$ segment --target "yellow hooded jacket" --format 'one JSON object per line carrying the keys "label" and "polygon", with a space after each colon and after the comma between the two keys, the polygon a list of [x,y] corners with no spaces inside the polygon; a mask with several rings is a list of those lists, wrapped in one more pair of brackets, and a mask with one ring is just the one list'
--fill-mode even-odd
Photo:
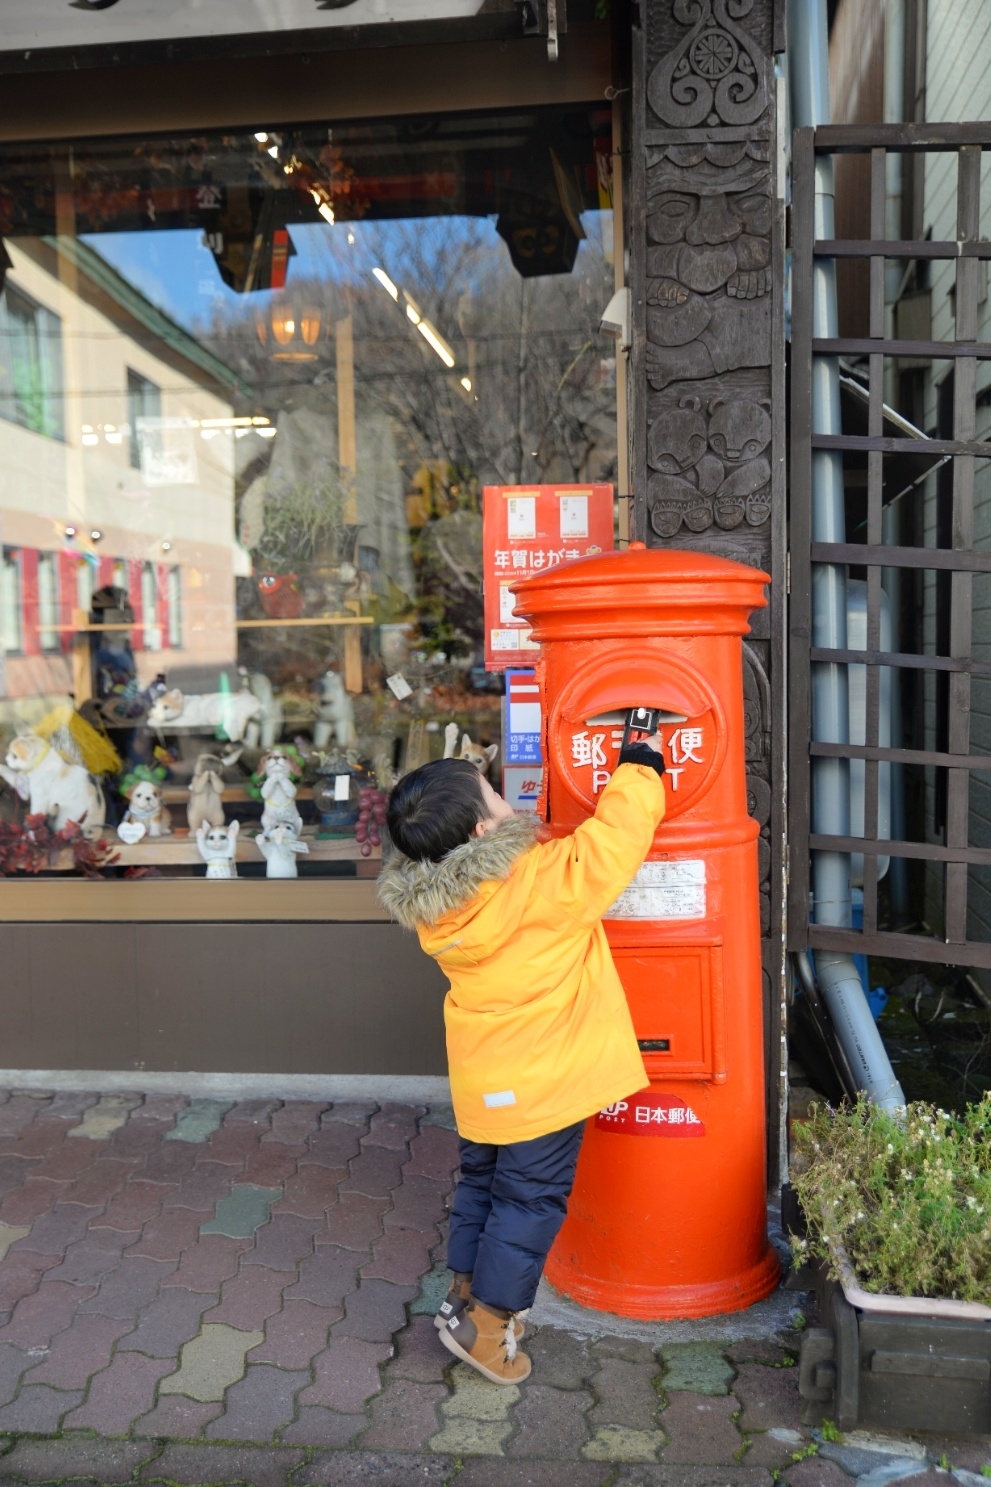
{"label": "yellow hooded jacket", "polygon": [[435,959],[450,981],[445,1018],[453,1104],[459,1133],[475,1142],[502,1144],[532,1139],[563,1128],[644,1087],[647,1080],[623,989],[600,920],[643,863],[666,804],[662,778],[650,767],[622,763],[601,794],[594,815],[569,836],[537,845],[532,818],[517,817],[449,852],[439,863],[416,862],[395,853],[379,877],[379,897],[397,920],[418,933],[423,949]]}

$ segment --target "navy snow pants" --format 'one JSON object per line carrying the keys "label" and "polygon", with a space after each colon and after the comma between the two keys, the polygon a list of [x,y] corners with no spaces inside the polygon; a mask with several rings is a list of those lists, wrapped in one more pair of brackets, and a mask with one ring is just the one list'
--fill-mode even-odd
{"label": "navy snow pants", "polygon": [[463,1138],[460,1142],[461,1176],[452,1207],[447,1259],[451,1270],[473,1274],[472,1293],[483,1304],[513,1312],[527,1309],[532,1304],[547,1255],[566,1215],[585,1121],[535,1139],[503,1145],[477,1143]]}

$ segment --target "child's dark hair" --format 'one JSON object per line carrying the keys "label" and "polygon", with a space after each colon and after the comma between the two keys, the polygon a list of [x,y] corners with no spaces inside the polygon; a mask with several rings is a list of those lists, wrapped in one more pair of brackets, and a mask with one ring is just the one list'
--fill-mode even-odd
{"label": "child's dark hair", "polygon": [[468,841],[479,821],[485,819],[486,811],[478,769],[467,760],[443,759],[425,764],[402,778],[390,793],[387,810],[387,824],[392,843],[406,856],[415,860],[438,861],[454,848]]}

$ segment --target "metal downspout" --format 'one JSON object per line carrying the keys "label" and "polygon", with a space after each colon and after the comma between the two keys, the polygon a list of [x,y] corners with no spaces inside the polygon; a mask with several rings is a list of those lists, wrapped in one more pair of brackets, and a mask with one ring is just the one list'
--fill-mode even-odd
{"label": "metal downspout", "polygon": [[[815,955],[817,979],[851,1070],[859,1086],[880,1106],[893,1110],[906,1102],[872,1015],[851,955],[818,949]],[[827,0],[788,0],[788,28],[792,127],[814,126],[829,123]],[[842,543],[846,540],[842,456],[831,451],[812,451],[812,542]],[[812,646],[845,650],[847,643],[846,574],[844,566],[817,564],[812,567]],[[850,797],[848,760],[817,758],[812,759],[812,823],[814,832],[848,837],[850,833]],[[820,742],[849,743],[847,667],[834,663],[815,663],[812,668],[813,739]],[[851,924],[850,855],[819,851],[813,855],[813,912],[816,923],[845,928]],[[814,357],[812,371],[812,426],[815,433],[840,434],[841,426],[838,360],[830,357]],[[813,337],[838,338],[837,300],[834,261],[815,258],[813,270]],[[833,164],[830,157],[815,157],[815,238],[834,238]]]}

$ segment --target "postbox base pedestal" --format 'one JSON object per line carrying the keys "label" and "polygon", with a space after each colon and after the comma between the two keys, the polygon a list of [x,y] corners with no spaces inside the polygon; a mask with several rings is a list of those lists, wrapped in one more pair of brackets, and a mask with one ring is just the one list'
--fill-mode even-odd
{"label": "postbox base pedestal", "polygon": [[759,1262],[745,1271],[721,1280],[693,1285],[655,1286],[601,1279],[578,1274],[568,1266],[557,1261],[552,1250],[545,1271],[546,1280],[564,1297],[584,1306],[632,1319],[650,1321],[678,1320],[723,1315],[744,1310],[769,1296],[779,1284],[781,1266],[775,1251],[770,1246]]}

